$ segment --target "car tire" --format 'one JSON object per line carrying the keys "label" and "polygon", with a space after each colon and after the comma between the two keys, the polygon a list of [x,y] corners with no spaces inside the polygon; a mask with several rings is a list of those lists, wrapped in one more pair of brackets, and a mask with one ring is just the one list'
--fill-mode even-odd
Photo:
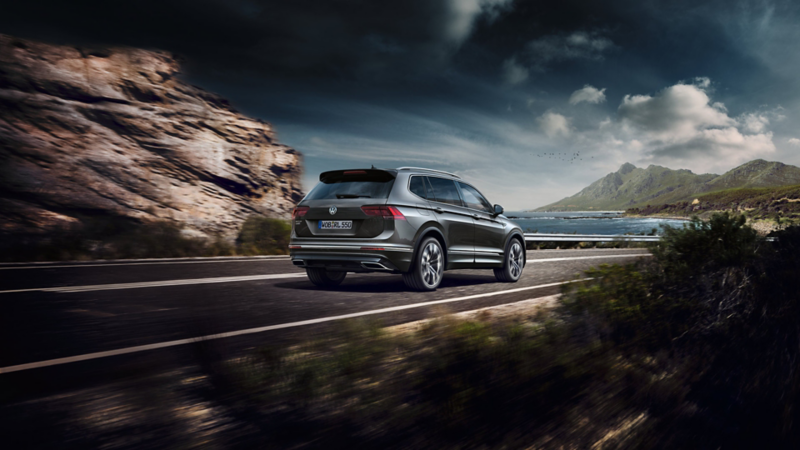
{"label": "car tire", "polygon": [[516,238],[511,238],[507,244],[503,259],[503,268],[494,268],[494,274],[498,281],[503,282],[517,282],[521,276],[525,263],[525,253],[523,244]]}
{"label": "car tire", "polygon": [[315,285],[321,287],[327,287],[329,288],[339,286],[345,278],[347,273],[345,272],[336,272],[328,271],[323,268],[307,268],[306,270],[309,280]]}
{"label": "car tire", "polygon": [[442,247],[438,240],[432,237],[427,237],[421,244],[408,273],[403,273],[403,279],[407,287],[414,290],[421,291],[433,291],[440,285],[444,270],[445,259]]}

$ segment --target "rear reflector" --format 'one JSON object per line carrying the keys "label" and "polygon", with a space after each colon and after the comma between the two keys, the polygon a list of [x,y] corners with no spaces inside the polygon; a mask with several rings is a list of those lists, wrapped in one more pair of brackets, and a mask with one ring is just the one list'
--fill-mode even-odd
{"label": "rear reflector", "polygon": [[385,249],[386,248],[374,247],[361,247],[361,250],[376,251],[384,251]]}
{"label": "rear reflector", "polygon": [[292,212],[292,219],[300,218],[304,216],[305,216],[309,209],[309,207],[305,206],[297,206]]}
{"label": "rear reflector", "polygon": [[290,245],[289,248],[292,249],[301,249],[302,247],[298,245]]}
{"label": "rear reflector", "polygon": [[392,206],[362,206],[361,208],[364,213],[369,216],[381,216],[385,219],[394,220],[407,220],[404,216],[396,207]]}

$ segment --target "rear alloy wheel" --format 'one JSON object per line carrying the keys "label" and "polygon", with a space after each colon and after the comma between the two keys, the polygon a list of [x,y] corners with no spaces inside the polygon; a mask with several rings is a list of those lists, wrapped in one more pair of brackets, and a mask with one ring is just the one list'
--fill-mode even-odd
{"label": "rear alloy wheel", "polygon": [[403,274],[403,279],[408,288],[420,291],[432,291],[436,289],[441,282],[444,269],[444,255],[439,241],[432,237],[424,239],[409,272]]}
{"label": "rear alloy wheel", "polygon": [[341,284],[345,278],[347,273],[345,272],[332,272],[322,268],[308,268],[306,269],[309,280],[315,285],[322,287],[335,287]]}
{"label": "rear alloy wheel", "polygon": [[504,257],[503,267],[494,269],[494,273],[498,281],[505,282],[517,282],[521,276],[524,265],[524,251],[522,245],[518,239],[514,238],[509,241]]}

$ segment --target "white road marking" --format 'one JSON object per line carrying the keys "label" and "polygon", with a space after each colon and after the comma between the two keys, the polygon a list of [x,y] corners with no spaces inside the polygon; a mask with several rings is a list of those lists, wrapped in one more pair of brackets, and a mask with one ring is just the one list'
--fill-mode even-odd
{"label": "white road marking", "polygon": [[48,360],[4,367],[0,367],[0,374],[58,365],[146,351],[190,344],[203,341],[213,340],[278,330],[366,316],[386,313],[475,299],[558,286],[565,284],[591,280],[591,277],[577,280],[566,281],[485,293],[413,304],[397,306],[353,313],[307,320],[252,328],[217,334],[130,347]]}
{"label": "white road marking", "polygon": [[[254,281],[285,278],[304,277],[306,273],[286,273],[282,274],[257,275],[247,276],[223,277],[158,281],[76,286],[67,286],[32,288],[0,291],[0,294],[35,292],[75,293],[92,291],[113,290],[188,285],[222,283]],[[599,259],[644,256],[653,256],[650,254],[636,254],[596,256],[591,256],[556,258],[535,259],[525,261],[529,263],[553,262],[591,259]]]}
{"label": "white road marking", "polygon": [[[197,264],[214,263],[245,262],[279,260],[289,259],[289,255],[270,255],[268,256],[238,257],[231,259],[214,260],[214,258],[204,259],[170,259],[148,260],[111,260],[118,262],[112,263],[81,263],[54,265],[50,262],[44,263],[23,263],[26,264],[37,264],[35,265],[25,265],[1,266],[0,270],[48,269],[73,268],[96,267],[107,267],[149,265]],[[143,261],[141,262],[127,262],[129,261]]]}
{"label": "white road marking", "polygon": [[42,292],[74,293],[79,292],[128,289],[185,285],[238,282],[301,277],[306,277],[306,272],[300,273],[291,273],[226,277],[194,279],[170,280],[145,282],[110,284],[75,286],[67,286],[34,288],[0,291],[0,294],[10,293],[33,292],[37,291]]}

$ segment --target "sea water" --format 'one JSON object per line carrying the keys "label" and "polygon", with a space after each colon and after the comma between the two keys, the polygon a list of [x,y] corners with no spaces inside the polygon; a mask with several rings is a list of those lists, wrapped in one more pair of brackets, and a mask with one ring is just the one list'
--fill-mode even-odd
{"label": "sea water", "polygon": [[674,227],[681,228],[686,221],[683,220],[656,218],[623,217],[621,211],[560,212],[516,212],[510,211],[503,214],[507,217],[517,223],[525,232],[616,235],[629,233],[636,234],[644,233],[649,235],[654,230],[659,235],[663,233],[662,225],[668,225]]}

